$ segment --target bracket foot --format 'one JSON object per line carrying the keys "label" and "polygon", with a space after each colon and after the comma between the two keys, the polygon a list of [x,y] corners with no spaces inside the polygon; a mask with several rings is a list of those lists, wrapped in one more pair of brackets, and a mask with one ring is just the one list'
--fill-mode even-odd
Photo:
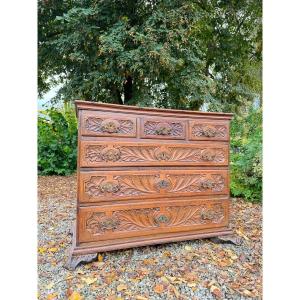
{"label": "bracket foot", "polygon": [[77,255],[73,255],[71,254],[68,261],[66,265],[66,268],[69,270],[75,270],[76,267],[81,263],[89,263],[96,260],[97,258],[98,253],[93,253],[91,254]]}
{"label": "bracket foot", "polygon": [[242,244],[242,239],[239,237],[235,235],[226,235],[224,236],[219,236],[210,238],[211,241],[215,243],[230,243],[239,246]]}

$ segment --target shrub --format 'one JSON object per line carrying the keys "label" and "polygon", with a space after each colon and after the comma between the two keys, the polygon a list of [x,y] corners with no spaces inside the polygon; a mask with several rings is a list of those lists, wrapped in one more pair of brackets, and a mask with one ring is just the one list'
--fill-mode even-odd
{"label": "shrub", "polygon": [[[262,113],[261,109],[251,109],[247,115],[242,117],[236,115],[231,124],[231,187],[231,194],[236,197],[242,197],[250,201],[261,201],[262,195]],[[38,118],[38,166],[39,174],[44,175],[67,175],[71,174],[76,170],[77,150],[77,123],[74,108],[66,108],[62,110],[52,109],[41,112]]]}
{"label": "shrub", "polygon": [[242,197],[250,201],[257,202],[262,200],[262,109],[251,109],[245,117],[236,116],[232,122],[231,127],[231,194],[234,196]]}
{"label": "shrub", "polygon": [[77,150],[77,122],[74,108],[66,108],[62,110],[50,109],[39,113],[38,122],[38,170],[40,175],[68,175],[72,173],[76,170]]}

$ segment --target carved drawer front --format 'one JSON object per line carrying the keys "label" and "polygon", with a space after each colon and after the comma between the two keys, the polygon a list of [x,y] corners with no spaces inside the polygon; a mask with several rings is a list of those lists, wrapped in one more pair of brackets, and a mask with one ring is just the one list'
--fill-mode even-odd
{"label": "carved drawer front", "polygon": [[79,242],[88,242],[113,239],[155,234],[212,228],[223,227],[228,225],[228,200],[219,201],[211,200],[208,201],[202,200],[184,201],[174,203],[166,202],[159,204],[153,204],[131,205],[130,208],[125,206],[120,206],[88,207],[79,209],[78,227],[79,231]]}
{"label": "carved drawer front", "polygon": [[164,139],[185,139],[186,135],[186,121],[178,119],[160,118],[141,118],[141,138]]}
{"label": "carved drawer front", "polygon": [[96,202],[118,200],[154,198],[200,195],[207,195],[228,194],[228,170],[164,170],[156,169],[158,170],[120,171],[81,172],[79,180],[79,198],[81,202]]}
{"label": "carved drawer front", "polygon": [[191,120],[193,121],[189,121],[189,140],[229,140],[229,126],[227,122],[213,122],[198,120]]}
{"label": "carved drawer front", "polygon": [[165,144],[117,142],[103,142],[81,141],[80,152],[80,167],[87,167],[120,166],[144,166],[177,165],[228,165],[228,145],[223,145],[219,143],[187,144]]}
{"label": "carved drawer front", "polygon": [[136,137],[136,118],[132,117],[131,118],[124,115],[117,114],[111,115],[98,113],[94,112],[85,111],[82,113],[80,130],[82,135],[95,136],[128,137]]}

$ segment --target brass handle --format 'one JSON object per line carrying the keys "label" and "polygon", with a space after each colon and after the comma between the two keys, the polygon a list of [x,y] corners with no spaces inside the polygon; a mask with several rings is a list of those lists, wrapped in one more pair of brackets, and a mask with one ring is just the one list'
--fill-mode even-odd
{"label": "brass handle", "polygon": [[114,193],[118,191],[119,191],[120,187],[120,186],[117,181],[104,181],[100,184],[100,188],[102,192]]}
{"label": "brass handle", "polygon": [[116,120],[106,119],[108,120],[104,120],[101,125],[101,129],[103,132],[110,133],[117,133],[119,131],[120,127],[120,123]]}
{"label": "brass handle", "polygon": [[104,231],[105,230],[109,230],[116,229],[118,226],[120,222],[116,219],[110,218],[108,218],[104,220],[99,222],[99,225],[100,229]]}
{"label": "brass handle", "polygon": [[158,223],[166,223],[170,220],[169,219],[168,217],[164,215],[161,215],[157,217],[156,220]]}
{"label": "brass handle", "polygon": [[170,186],[170,182],[167,180],[163,179],[157,182],[157,186],[162,189],[165,189],[169,187]]}
{"label": "brass handle", "polygon": [[155,131],[157,135],[168,135],[170,134],[172,130],[171,126],[167,123],[162,123],[158,124],[156,129]]}

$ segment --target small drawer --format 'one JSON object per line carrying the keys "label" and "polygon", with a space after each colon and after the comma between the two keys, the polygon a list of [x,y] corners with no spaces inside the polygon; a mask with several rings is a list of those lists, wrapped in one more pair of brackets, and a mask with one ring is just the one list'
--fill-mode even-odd
{"label": "small drawer", "polygon": [[188,143],[183,144],[177,143],[141,143],[116,141],[99,142],[101,141],[81,141],[80,146],[80,167],[101,167],[124,166],[181,166],[188,165],[192,166],[197,165],[210,166],[217,166],[228,165],[228,145],[220,142],[205,142],[192,144]]}
{"label": "small drawer", "polygon": [[193,120],[189,121],[189,140],[195,140],[193,141],[200,140],[229,140],[229,122],[219,122],[215,121],[213,122],[198,120]]}
{"label": "small drawer", "polygon": [[146,203],[128,206],[124,205],[120,205],[114,206],[110,205],[98,207],[85,207],[79,208],[78,227],[78,235],[80,243],[104,240],[108,240],[165,233],[172,233],[211,228],[223,227],[228,225],[228,216],[229,200],[190,200],[186,201],[169,202],[165,201],[158,204]]}
{"label": "small drawer", "polygon": [[137,133],[136,126],[136,118],[130,118],[125,115],[120,114],[116,114],[110,115],[99,112],[87,111],[83,111],[81,117],[81,124],[80,129],[82,135],[91,136],[96,136],[119,137],[136,137]]}
{"label": "small drawer", "polygon": [[173,170],[158,169],[154,170],[117,171],[109,171],[79,172],[79,198],[81,203],[109,201],[116,200],[121,200],[154,198],[157,199],[167,197],[206,195],[226,195],[229,193],[228,184],[228,170]]}
{"label": "small drawer", "polygon": [[186,121],[178,119],[160,118],[141,118],[141,138],[160,139],[185,139],[186,135]]}

